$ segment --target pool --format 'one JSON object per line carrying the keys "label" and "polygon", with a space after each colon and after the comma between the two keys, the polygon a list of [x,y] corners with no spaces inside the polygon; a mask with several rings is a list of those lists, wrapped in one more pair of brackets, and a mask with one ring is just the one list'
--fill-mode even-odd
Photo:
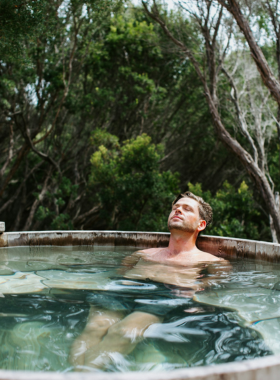
{"label": "pool", "polygon": [[[138,247],[165,246],[168,240],[169,234],[105,232],[96,231],[78,232],[68,232],[16,233],[5,233],[0,236],[1,251],[0,276],[0,291],[5,297],[0,297],[2,328],[2,347],[8,336],[14,335],[14,347],[6,346],[6,360],[2,351],[2,368],[13,369],[9,364],[9,357],[18,357],[17,371],[0,371],[0,378],[44,378],[48,373],[26,372],[31,369],[37,371],[71,371],[67,359],[72,342],[84,328],[90,303],[86,297],[92,290],[100,292],[109,291],[127,294],[127,287],[134,288],[147,286],[145,297],[140,298],[140,305],[149,302],[169,299],[175,301],[177,297],[169,297],[170,289],[156,288],[156,282],[130,279],[124,285],[117,273],[111,273],[106,277],[105,273],[112,271],[120,264],[120,260]],[[220,280],[213,279],[212,294],[197,293],[194,301],[187,300],[170,311],[163,324],[160,323],[147,331],[145,338],[132,353],[129,360],[118,359],[105,371],[135,371],[132,378],[143,377],[143,371],[151,370],[145,373],[145,378],[194,379],[221,379],[234,378],[246,379],[250,372],[266,373],[264,378],[273,379],[279,369],[279,358],[270,355],[278,350],[276,339],[270,348],[262,338],[264,328],[261,332],[260,325],[270,317],[262,314],[254,315],[248,311],[248,299],[246,304],[247,309],[238,310],[238,298],[245,289],[250,291],[250,299],[257,296],[268,302],[277,303],[278,289],[278,281],[277,272],[270,262],[278,262],[278,245],[273,244],[223,238],[205,237],[200,239],[199,245],[209,252],[215,251],[218,255],[230,257],[235,269],[231,274],[230,286],[231,298],[226,300],[224,295],[226,271]],[[131,378],[131,373],[99,373],[51,373],[52,378],[72,378],[119,379]],[[33,285],[33,292],[19,285],[23,293],[7,294],[8,283],[12,278],[15,283],[26,280],[27,287]],[[170,341],[180,360],[167,360]],[[76,278],[77,268],[81,269],[84,274],[83,284]],[[98,290],[92,279],[95,275],[99,275]],[[273,333],[264,337],[271,344]],[[277,310],[273,310],[272,318],[277,321]],[[192,353],[186,357],[187,347],[192,348]],[[245,266],[239,258],[249,258]],[[265,258],[267,262],[256,262],[256,258]],[[36,354],[38,359],[35,368],[29,364],[36,361]],[[151,367],[151,361],[157,361],[157,366]],[[41,356],[37,354],[40,349],[46,353]],[[74,293],[70,288],[76,280]],[[241,360],[263,356],[255,360]],[[32,323],[35,333],[30,334]],[[217,330],[217,321],[222,327]],[[225,363],[214,366],[208,366],[218,363]],[[49,255],[53,256],[50,264]],[[16,248],[19,244],[24,248]],[[36,312],[30,314],[30,309]],[[216,333],[215,344],[213,340]]]}

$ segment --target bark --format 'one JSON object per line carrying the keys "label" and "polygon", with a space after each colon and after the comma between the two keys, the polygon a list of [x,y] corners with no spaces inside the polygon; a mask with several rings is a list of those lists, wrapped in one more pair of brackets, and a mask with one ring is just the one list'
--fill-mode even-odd
{"label": "bark", "polygon": [[235,107],[237,118],[241,132],[245,136],[249,143],[254,153],[254,159],[255,163],[258,163],[258,151],[255,145],[254,141],[248,131],[248,127],[245,119],[242,114],[240,107],[239,100],[238,92],[232,77],[231,77],[227,71],[223,66],[222,70],[228,79],[231,86],[233,90],[233,94],[230,95],[233,103]]}
{"label": "bark", "polygon": [[0,177],[3,177],[4,174],[6,169],[10,163],[12,159],[13,155],[14,139],[14,137],[13,126],[11,122],[10,127],[10,143],[9,147],[8,156],[5,162],[0,171]]}
{"label": "bark", "polygon": [[24,139],[26,140],[26,142],[32,150],[33,151],[41,158],[47,161],[52,164],[59,174],[61,174],[60,168],[58,164],[52,158],[46,154],[40,151],[36,148],[35,147],[30,136],[28,129],[24,120],[24,117],[23,119],[23,124],[24,124],[23,128],[20,128]]}
{"label": "bark", "polygon": [[0,190],[0,198],[1,198],[4,192],[10,181],[13,177],[21,163],[23,159],[30,149],[30,147],[25,143],[22,147],[19,152],[16,160],[14,164],[8,174],[1,189]]}
{"label": "bark", "polygon": [[273,97],[277,102],[280,107],[280,83],[274,75],[267,62],[261,49],[257,43],[254,37],[248,22],[242,13],[239,5],[236,0],[218,0],[218,2],[226,8],[232,15],[236,21],[246,40],[248,44],[253,58],[260,74],[263,82],[270,92]]}
{"label": "bark", "polygon": [[6,201],[0,209],[0,214],[6,210],[18,197],[23,187],[25,186],[26,182],[31,175],[44,163],[42,161],[33,167],[25,177],[16,191],[13,196],[9,198],[7,202]]}
{"label": "bark", "polygon": [[36,198],[32,205],[29,215],[23,229],[24,231],[28,231],[31,226],[32,223],[35,215],[35,213],[39,205],[42,201],[47,191],[48,186],[48,182],[51,176],[53,168],[51,167],[48,171],[47,175],[44,182],[42,189],[38,197],[39,198]]}
{"label": "bark", "polygon": [[[272,237],[272,241],[275,243],[279,243],[279,240],[277,238],[276,229],[275,231],[273,220],[270,214],[269,216],[270,226]],[[279,192],[275,192],[275,201],[278,208],[279,211]]]}
{"label": "bark", "polygon": [[101,207],[102,206],[99,205],[95,206],[91,209],[83,214],[78,216],[73,219],[73,223],[74,225],[83,224],[85,220],[95,214],[100,211]]}
{"label": "bark", "polygon": [[23,187],[23,191],[21,197],[20,206],[16,216],[15,222],[12,228],[11,227],[11,231],[18,231],[22,218],[23,213],[26,203],[26,181],[24,181]]}
{"label": "bark", "polygon": [[278,241],[280,241],[280,218],[278,209],[275,202],[272,190],[267,179],[265,175],[258,166],[252,157],[228,132],[225,128],[223,124],[218,111],[210,95],[209,91],[206,90],[205,93],[208,103],[209,108],[216,131],[219,138],[227,148],[229,148],[239,159],[245,168],[247,172],[253,180],[260,192],[264,200],[267,205],[268,209],[273,221]]}
{"label": "bark", "polygon": [[[276,9],[273,9],[270,0],[266,0],[265,4],[271,20],[275,35],[276,41],[276,57],[278,68],[278,79],[280,82],[280,27],[277,16],[278,0],[276,3]],[[278,139],[279,145],[280,143],[280,106],[278,103],[278,108],[276,126],[277,127]],[[280,150],[279,152],[279,167],[280,165]]]}

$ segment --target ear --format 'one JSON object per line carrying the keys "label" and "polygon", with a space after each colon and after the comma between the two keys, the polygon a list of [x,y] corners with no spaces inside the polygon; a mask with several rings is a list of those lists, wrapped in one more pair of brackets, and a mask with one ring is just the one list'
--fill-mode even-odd
{"label": "ear", "polygon": [[199,232],[204,230],[206,227],[206,221],[204,220],[200,220],[199,224],[197,229],[198,229]]}

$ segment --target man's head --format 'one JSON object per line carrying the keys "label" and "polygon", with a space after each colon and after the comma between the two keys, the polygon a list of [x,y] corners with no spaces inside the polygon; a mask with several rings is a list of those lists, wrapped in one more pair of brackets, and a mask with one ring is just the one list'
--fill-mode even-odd
{"label": "man's head", "polygon": [[169,216],[168,223],[168,227],[170,231],[175,230],[180,230],[191,233],[199,233],[205,229],[207,225],[211,224],[213,212],[211,206],[207,203],[200,197],[197,196],[190,192],[186,192],[186,193],[178,195],[172,204],[172,210]]}

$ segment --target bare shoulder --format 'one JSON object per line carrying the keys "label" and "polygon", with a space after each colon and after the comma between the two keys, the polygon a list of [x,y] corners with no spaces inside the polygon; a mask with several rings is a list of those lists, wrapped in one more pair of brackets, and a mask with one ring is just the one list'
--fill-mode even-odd
{"label": "bare shoulder", "polygon": [[164,248],[148,248],[150,249],[146,249],[140,250],[135,252],[135,254],[139,254],[139,255],[147,257],[152,256],[166,249]]}
{"label": "bare shoulder", "polygon": [[152,256],[162,249],[158,248],[152,248],[150,249],[145,249],[137,251],[136,251],[130,255],[125,257],[122,262],[122,265],[125,266],[132,267],[142,258],[148,258]]}
{"label": "bare shoulder", "polygon": [[200,256],[199,261],[216,262],[224,263],[228,263],[228,261],[222,258],[216,256],[212,254],[199,250],[197,250]]}

